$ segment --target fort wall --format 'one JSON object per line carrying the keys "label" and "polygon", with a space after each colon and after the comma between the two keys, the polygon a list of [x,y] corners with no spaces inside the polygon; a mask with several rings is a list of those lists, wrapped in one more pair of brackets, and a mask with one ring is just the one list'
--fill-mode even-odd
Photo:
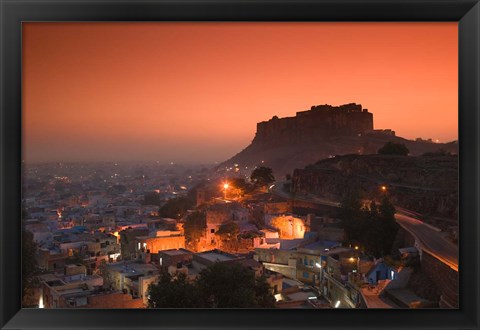
{"label": "fort wall", "polygon": [[262,143],[276,142],[279,143],[304,143],[322,139],[331,136],[355,136],[373,130],[373,114],[362,108],[360,104],[351,103],[346,105],[336,106],[327,105],[313,106],[310,110],[297,112],[295,117],[291,117],[279,118],[275,116],[268,121],[261,122],[257,124],[257,131],[253,142]]}

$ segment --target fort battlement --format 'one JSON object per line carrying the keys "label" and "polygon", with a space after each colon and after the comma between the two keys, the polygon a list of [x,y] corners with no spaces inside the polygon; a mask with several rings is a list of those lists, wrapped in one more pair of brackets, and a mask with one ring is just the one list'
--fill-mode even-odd
{"label": "fort battlement", "polygon": [[326,105],[322,105],[312,106],[310,110],[297,112],[295,117],[278,118],[276,115],[269,120],[257,124],[257,131],[253,142],[258,143],[302,143],[322,140],[329,137],[340,136],[355,136],[373,130],[373,114],[362,108],[360,104],[351,103],[338,106]]}

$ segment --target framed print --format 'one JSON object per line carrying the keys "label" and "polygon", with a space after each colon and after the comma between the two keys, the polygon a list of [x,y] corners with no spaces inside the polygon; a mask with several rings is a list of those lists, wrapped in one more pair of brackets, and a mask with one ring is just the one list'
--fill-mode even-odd
{"label": "framed print", "polygon": [[353,328],[421,328],[478,329],[478,265],[479,35],[480,8],[477,1],[201,1],[1,1],[2,19],[1,150],[1,329],[102,328],[230,328],[234,329]]}

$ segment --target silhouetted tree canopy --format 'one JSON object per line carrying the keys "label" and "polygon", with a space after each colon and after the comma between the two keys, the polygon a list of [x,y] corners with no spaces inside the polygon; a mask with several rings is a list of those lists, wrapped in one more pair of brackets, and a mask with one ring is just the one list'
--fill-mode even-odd
{"label": "silhouetted tree canopy", "polygon": [[158,283],[150,285],[148,289],[148,308],[193,308],[201,306],[201,297],[198,296],[195,283],[189,283],[185,274],[180,274],[174,278],[167,272],[165,271],[160,274]]}
{"label": "silhouetted tree canopy", "polygon": [[257,186],[264,186],[274,182],[275,180],[272,169],[267,167],[262,166],[255,169],[252,173],[250,178],[253,183]]}
{"label": "silhouetted tree canopy", "polygon": [[378,206],[375,201],[371,201],[368,205],[362,206],[362,201],[358,193],[348,193],[345,197],[341,205],[341,212],[340,216],[342,220],[348,243],[360,244],[364,248],[366,253],[370,254],[376,257],[383,257],[391,252],[393,242],[397,233],[399,227],[395,220],[395,207],[392,205],[387,196],[383,196],[380,204]]}
{"label": "silhouetted tree canopy", "polygon": [[238,236],[239,232],[239,228],[238,224],[232,221],[222,224],[219,229],[215,234],[219,236],[223,240],[235,239]]}
{"label": "silhouetted tree canopy", "polygon": [[200,296],[204,299],[203,303],[205,307],[216,308],[266,308],[274,306],[274,298],[270,288],[264,277],[255,278],[254,272],[237,263],[231,264],[215,263],[201,272],[199,280],[197,282],[197,286]]}
{"label": "silhouetted tree canopy", "polygon": [[184,308],[269,308],[274,306],[274,298],[271,289],[264,276],[256,278],[254,272],[238,263],[229,264],[221,263],[215,263],[201,271],[199,275],[195,281],[189,282],[185,275],[181,274],[174,278],[167,273],[162,273],[158,284],[153,284],[149,286],[148,293],[148,308],[173,308],[177,307]]}
{"label": "silhouetted tree canopy", "polygon": [[204,212],[197,211],[188,215],[186,221],[184,225],[185,236],[187,244],[191,245],[195,250],[198,242],[204,233],[206,226],[206,216]]}
{"label": "silhouetted tree canopy", "polygon": [[159,214],[161,217],[165,217],[169,218],[178,219],[182,217],[186,214],[187,210],[194,208],[195,204],[194,199],[187,197],[178,197],[173,199],[168,200],[159,210]]}
{"label": "silhouetted tree canopy", "polygon": [[252,185],[247,182],[244,178],[233,178],[229,179],[230,183],[233,188],[238,189],[238,194],[240,195],[244,195],[244,194],[249,192],[253,189]]}
{"label": "silhouetted tree canopy", "polygon": [[30,306],[29,298],[32,294],[32,290],[36,284],[34,276],[38,269],[36,257],[36,244],[33,240],[33,235],[30,231],[24,230],[22,232],[22,291],[23,303],[24,307]]}
{"label": "silhouetted tree canopy", "polygon": [[409,154],[409,150],[404,144],[392,142],[387,142],[383,147],[378,150],[378,154],[389,155],[401,155],[405,156]]}

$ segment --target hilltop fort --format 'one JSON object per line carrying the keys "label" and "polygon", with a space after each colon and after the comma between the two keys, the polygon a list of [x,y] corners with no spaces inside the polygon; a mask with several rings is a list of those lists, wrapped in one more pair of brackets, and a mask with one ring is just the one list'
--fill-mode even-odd
{"label": "hilltop fort", "polygon": [[362,109],[362,105],[353,103],[338,106],[326,105],[322,105],[312,106],[310,110],[297,112],[295,117],[278,118],[276,115],[269,120],[258,123],[255,137],[252,143],[303,143],[321,140],[328,137],[337,136],[355,136],[373,130],[373,114],[366,109]]}
{"label": "hilltop fort", "polygon": [[219,165],[218,169],[227,171],[236,165],[244,169],[247,175],[256,166],[261,165],[271,167],[277,177],[290,173],[297,168],[302,168],[326,158],[332,158],[338,155],[355,154],[359,155],[374,154],[388,141],[405,144],[409,150],[411,155],[421,155],[426,152],[433,152],[441,148],[452,153],[458,153],[458,145],[454,143],[436,143],[420,140],[415,141],[396,136],[395,131],[388,129],[374,129],[373,114],[359,104],[351,103],[343,105],[333,106],[328,104],[312,106],[309,110],[296,112],[296,116],[281,118],[274,116],[269,120],[257,123],[256,133],[250,145],[233,157]]}

